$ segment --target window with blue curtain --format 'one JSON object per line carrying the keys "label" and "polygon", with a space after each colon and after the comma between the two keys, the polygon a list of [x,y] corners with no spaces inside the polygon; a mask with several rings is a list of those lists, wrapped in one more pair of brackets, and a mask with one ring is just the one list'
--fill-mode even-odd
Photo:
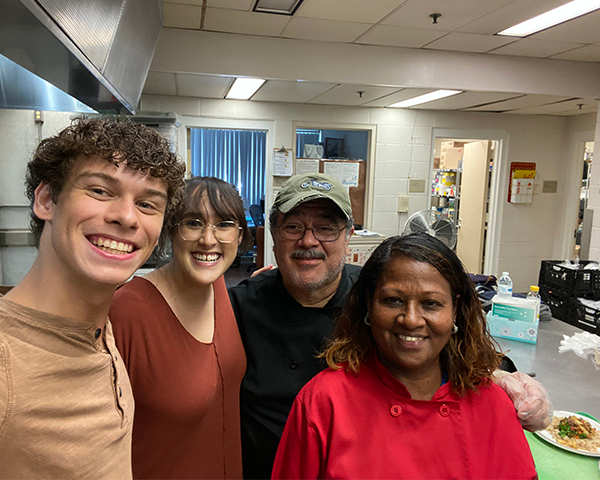
{"label": "window with blue curtain", "polygon": [[247,211],[252,204],[261,204],[265,194],[266,131],[214,129],[203,129],[191,128],[191,167],[193,176],[211,176],[219,178],[236,186],[244,202]]}

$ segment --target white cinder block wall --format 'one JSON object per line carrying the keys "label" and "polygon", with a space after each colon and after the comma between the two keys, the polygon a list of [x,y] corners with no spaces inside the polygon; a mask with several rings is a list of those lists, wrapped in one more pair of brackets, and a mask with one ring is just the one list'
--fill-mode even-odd
{"label": "white cinder block wall", "polygon": [[[70,120],[73,114],[58,112],[44,112],[44,123],[39,125],[34,122],[34,112],[29,110],[10,110],[0,109],[0,230],[20,232],[29,230],[29,203],[25,195],[25,188],[24,183],[26,166],[41,139],[50,136],[70,124]],[[14,285],[22,279],[31,266],[37,253],[36,248],[25,246],[11,246],[0,248],[0,284],[7,285]]]}
{"label": "white cinder block wall", "polygon": [[[143,96],[140,109],[146,111],[174,112],[184,116],[211,119],[229,119],[270,121],[274,125],[273,146],[294,147],[293,122],[312,123],[318,126],[331,126],[352,124],[356,126],[376,125],[376,148],[374,156],[374,179],[372,230],[388,235],[400,234],[408,215],[428,207],[428,193],[408,194],[408,182],[410,178],[430,179],[433,134],[439,129],[458,131],[490,130],[504,132],[508,140],[504,146],[506,157],[500,168],[500,182],[498,262],[489,273],[497,274],[503,270],[511,271],[516,290],[527,290],[529,285],[537,283],[540,260],[561,258],[565,217],[576,212],[565,212],[565,178],[570,168],[579,168],[569,164],[571,137],[579,132],[594,131],[596,127],[596,115],[587,115],[574,118],[429,111],[371,108],[356,108],[234,101],[160,96]],[[23,183],[25,167],[38,141],[39,132],[31,111],[0,110],[0,141],[3,147],[0,162],[0,228],[27,229],[28,222]],[[506,202],[509,166],[511,161],[531,161],[537,163],[536,195],[532,205],[513,205]],[[1,250],[3,284],[15,284],[22,278],[35,256],[35,248],[8,247]],[[69,124],[71,114],[46,112],[41,134],[45,138]],[[558,180],[558,192],[554,194],[541,194],[542,180]],[[399,195],[410,195],[410,212],[396,213]],[[600,259],[600,247],[592,251],[592,258]],[[596,194],[597,202],[600,209],[600,194]]]}
{"label": "white cinder block wall", "polygon": [[[512,115],[460,112],[321,106],[250,102],[146,95],[142,97],[140,108],[145,111],[175,112],[185,116],[208,118],[246,119],[274,121],[274,146],[294,147],[293,130],[294,121],[335,128],[335,124],[376,125],[375,174],[372,229],[388,236],[400,233],[409,215],[428,206],[428,194],[410,194],[410,212],[397,214],[397,195],[408,195],[408,181],[412,178],[430,179],[433,134],[436,129],[503,132],[507,141],[503,147],[505,154],[500,169],[500,179],[497,193],[501,199],[498,212],[499,222],[498,259],[489,273],[498,275],[503,270],[510,271],[517,291],[527,291],[530,284],[537,284],[540,260],[560,258],[563,245],[563,230],[565,222],[566,173],[571,167],[569,160],[570,137],[577,131],[594,130],[596,119],[591,114],[572,122],[564,117]],[[506,202],[510,162],[537,162],[536,194],[532,205],[514,205]],[[558,192],[554,194],[541,194],[542,180],[558,180]]]}

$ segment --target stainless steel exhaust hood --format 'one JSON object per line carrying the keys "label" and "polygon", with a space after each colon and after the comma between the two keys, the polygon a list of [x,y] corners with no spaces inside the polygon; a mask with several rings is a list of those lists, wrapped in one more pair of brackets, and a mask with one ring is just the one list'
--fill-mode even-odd
{"label": "stainless steel exhaust hood", "polygon": [[[135,113],[156,45],[162,23],[162,0],[2,0],[0,19],[0,53],[5,59],[0,58],[0,108],[20,108],[44,110],[87,111],[80,102],[97,111],[123,113],[123,106],[131,113]],[[35,86],[36,75],[76,100],[61,95],[47,86]],[[35,75],[20,72],[16,64]]]}

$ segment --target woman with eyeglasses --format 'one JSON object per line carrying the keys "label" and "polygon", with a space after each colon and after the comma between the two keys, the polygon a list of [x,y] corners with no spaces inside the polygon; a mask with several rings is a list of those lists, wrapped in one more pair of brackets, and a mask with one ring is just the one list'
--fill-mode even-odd
{"label": "woman with eyeglasses", "polygon": [[242,478],[239,402],[239,390],[246,366],[245,355],[223,276],[240,251],[251,245],[252,239],[247,227],[243,203],[235,187],[219,179],[211,177],[196,177],[187,182],[185,197],[171,225],[166,226],[161,246],[168,235],[172,246],[173,260],[143,277],[135,277],[116,292],[109,314],[118,348],[128,369],[136,403],[132,444],[133,479],[211,479]]}

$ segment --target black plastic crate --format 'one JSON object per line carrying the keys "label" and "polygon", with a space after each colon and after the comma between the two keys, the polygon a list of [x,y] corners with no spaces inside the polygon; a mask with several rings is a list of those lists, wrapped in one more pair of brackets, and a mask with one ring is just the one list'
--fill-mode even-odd
{"label": "black plastic crate", "polygon": [[587,270],[582,268],[591,261],[580,261],[580,269],[571,269],[558,265],[564,261],[552,260],[542,260],[539,278],[539,284],[540,288],[546,288],[556,293],[559,291],[570,296],[575,296],[600,299],[600,270]]}
{"label": "black plastic crate", "polygon": [[575,300],[573,307],[573,319],[572,324],[586,331],[596,334],[600,332],[600,309],[597,309],[583,305]]}
{"label": "black plastic crate", "polygon": [[554,291],[544,287],[540,287],[540,293],[541,299],[551,308],[552,317],[567,323],[572,323],[573,315],[572,306],[574,299],[565,293],[560,291]]}

